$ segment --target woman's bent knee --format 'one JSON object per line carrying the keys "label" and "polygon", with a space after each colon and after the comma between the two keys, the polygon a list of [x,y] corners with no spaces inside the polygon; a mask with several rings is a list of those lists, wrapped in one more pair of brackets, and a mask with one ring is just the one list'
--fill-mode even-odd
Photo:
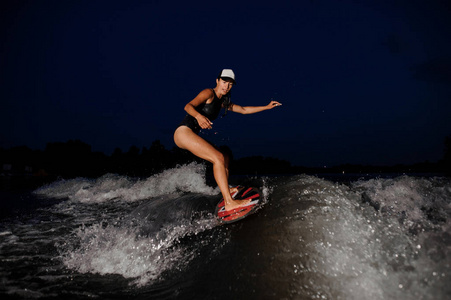
{"label": "woman's bent knee", "polygon": [[226,159],[225,155],[221,152],[216,150],[216,154],[215,152],[213,159],[213,164],[217,164],[224,165],[226,164]]}

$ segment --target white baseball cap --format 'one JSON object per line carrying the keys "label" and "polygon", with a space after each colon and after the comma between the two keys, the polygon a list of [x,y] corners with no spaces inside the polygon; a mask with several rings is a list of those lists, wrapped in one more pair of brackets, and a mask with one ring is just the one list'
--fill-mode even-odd
{"label": "white baseball cap", "polygon": [[236,83],[234,71],[230,69],[223,69],[219,75],[218,78],[219,80],[219,78],[232,80],[234,84]]}

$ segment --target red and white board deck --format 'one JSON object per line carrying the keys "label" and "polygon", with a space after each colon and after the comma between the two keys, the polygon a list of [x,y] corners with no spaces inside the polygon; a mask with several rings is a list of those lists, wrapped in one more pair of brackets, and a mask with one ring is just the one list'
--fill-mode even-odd
{"label": "red and white board deck", "polygon": [[223,198],[219,203],[216,208],[216,214],[219,219],[220,223],[231,223],[242,219],[255,212],[257,208],[261,202],[261,196],[260,192],[257,188],[251,187],[247,187],[237,186],[238,192],[232,194],[233,199],[238,200],[252,200],[246,205],[232,210],[226,211]]}

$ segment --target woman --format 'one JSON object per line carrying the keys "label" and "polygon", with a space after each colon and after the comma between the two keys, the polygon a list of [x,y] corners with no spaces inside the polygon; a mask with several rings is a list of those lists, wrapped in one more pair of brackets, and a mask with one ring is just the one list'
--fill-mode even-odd
{"label": "woman", "polygon": [[212,163],[214,176],[224,198],[226,210],[232,210],[247,204],[250,200],[245,201],[235,200],[232,198],[228,183],[228,156],[198,135],[200,129],[211,129],[213,124],[211,121],[218,117],[221,108],[234,112],[242,114],[251,114],[271,109],[282,104],[276,101],[271,101],[267,106],[241,106],[230,102],[230,91],[235,82],[235,73],[230,69],[223,69],[216,80],[216,87],[213,89],[204,89],[191,101],[184,108],[187,113],[185,118],[176,130],[174,134],[174,141],[179,148],[187,150],[199,157]]}

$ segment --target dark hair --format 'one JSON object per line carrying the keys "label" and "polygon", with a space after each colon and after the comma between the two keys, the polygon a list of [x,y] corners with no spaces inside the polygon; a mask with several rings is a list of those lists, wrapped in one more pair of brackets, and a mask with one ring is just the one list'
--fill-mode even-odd
{"label": "dark hair", "polygon": [[231,102],[231,92],[230,90],[227,94],[223,95],[221,99],[225,109],[225,111],[223,115],[224,116],[226,116],[229,106],[230,108]]}

